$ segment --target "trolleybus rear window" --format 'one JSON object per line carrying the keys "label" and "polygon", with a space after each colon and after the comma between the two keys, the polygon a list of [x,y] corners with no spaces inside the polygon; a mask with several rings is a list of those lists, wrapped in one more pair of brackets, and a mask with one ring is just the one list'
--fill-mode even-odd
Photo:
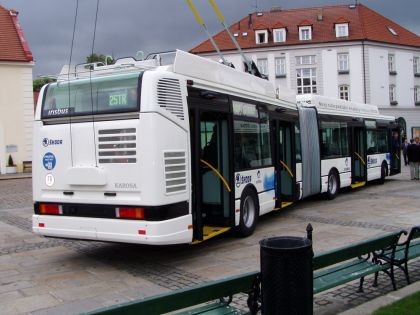
{"label": "trolleybus rear window", "polygon": [[125,112],[135,111],[139,110],[139,73],[131,74],[117,75],[87,79],[83,79],[67,82],[58,82],[49,85],[46,92],[42,107],[42,119],[46,118],[101,114]]}

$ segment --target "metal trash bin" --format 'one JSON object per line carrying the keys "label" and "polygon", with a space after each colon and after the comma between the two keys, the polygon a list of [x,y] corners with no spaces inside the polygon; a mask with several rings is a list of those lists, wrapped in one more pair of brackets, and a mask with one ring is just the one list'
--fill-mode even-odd
{"label": "metal trash bin", "polygon": [[313,254],[312,247],[312,243],[309,239],[301,237],[284,236],[278,237],[267,238],[260,241],[261,284],[262,298],[261,309],[263,315],[279,314],[292,315],[300,315],[313,314],[313,277],[312,260]]}

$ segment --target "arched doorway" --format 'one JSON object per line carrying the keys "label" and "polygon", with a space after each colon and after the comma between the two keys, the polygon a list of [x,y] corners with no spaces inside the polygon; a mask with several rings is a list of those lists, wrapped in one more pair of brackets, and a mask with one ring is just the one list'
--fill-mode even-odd
{"label": "arched doorway", "polygon": [[406,122],[404,118],[403,117],[399,117],[397,120],[398,123],[400,127],[401,131],[401,140],[403,141],[405,141],[403,140],[407,138],[407,131]]}

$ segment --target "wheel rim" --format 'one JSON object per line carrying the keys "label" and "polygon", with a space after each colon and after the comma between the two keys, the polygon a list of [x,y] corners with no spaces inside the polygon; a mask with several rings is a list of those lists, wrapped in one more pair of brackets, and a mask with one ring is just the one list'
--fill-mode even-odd
{"label": "wheel rim", "polygon": [[334,175],[330,175],[329,177],[328,184],[328,189],[331,194],[335,194],[337,189],[337,181]]}
{"label": "wheel rim", "polygon": [[247,196],[244,201],[243,206],[243,222],[245,226],[249,228],[250,227],[252,226],[255,218],[255,205],[253,200],[252,197],[248,196]]}

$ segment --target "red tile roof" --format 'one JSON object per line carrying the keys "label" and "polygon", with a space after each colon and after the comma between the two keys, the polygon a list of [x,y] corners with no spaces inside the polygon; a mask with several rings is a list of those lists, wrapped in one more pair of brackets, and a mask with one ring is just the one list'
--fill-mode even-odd
{"label": "red tile roof", "polygon": [[[359,5],[351,7],[347,5],[329,6],[313,8],[307,8],[284,10],[273,10],[268,12],[264,12],[262,16],[257,16],[255,13],[251,15],[252,25],[249,26],[249,15],[244,18],[230,27],[231,31],[237,33],[248,32],[248,37],[241,36],[235,37],[243,49],[251,48],[270,47],[315,43],[337,42],[366,40],[408,46],[420,47],[420,37],[385,17],[363,5]],[[274,43],[270,36],[268,43],[264,44],[256,44],[255,39],[255,32],[249,30],[255,29],[253,25],[265,24],[269,30],[275,28],[280,21],[288,31],[286,42],[278,43]],[[226,31],[222,31],[213,37],[221,50],[234,50],[235,46],[231,41]],[[303,42],[299,40],[298,27],[304,20],[307,25],[312,25],[312,40],[307,40]],[[337,38],[334,29],[334,24],[346,20],[349,24],[349,37],[343,38]],[[191,50],[191,52],[196,53],[212,52],[215,50],[208,39]],[[389,31],[389,27],[393,29],[399,35],[395,36]],[[319,14],[322,14],[322,20],[318,20]]]}
{"label": "red tile roof", "polygon": [[28,45],[24,37],[22,29],[20,25],[17,20],[18,12],[13,10],[8,10],[0,5],[0,61],[25,62],[29,62],[33,61],[33,57]]}

